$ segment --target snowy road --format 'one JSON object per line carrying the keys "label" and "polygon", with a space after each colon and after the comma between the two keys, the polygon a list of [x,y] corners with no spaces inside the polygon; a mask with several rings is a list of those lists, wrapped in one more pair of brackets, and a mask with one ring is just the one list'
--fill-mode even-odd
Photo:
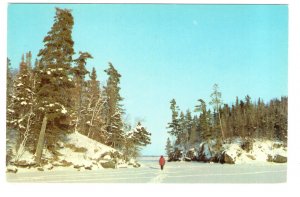
{"label": "snowy road", "polygon": [[29,182],[62,183],[71,183],[75,182],[80,183],[90,182],[95,183],[273,183],[286,182],[286,173],[287,169],[286,164],[274,164],[270,163],[260,164],[242,164],[238,165],[218,164],[212,164],[193,162],[167,162],[164,170],[162,172],[160,169],[157,161],[152,158],[147,158],[140,161],[142,163],[142,167],[138,168],[128,168],[93,170],[92,171],[86,170],[82,171],[70,170],[64,171],[60,170],[39,172],[41,171],[27,172],[7,173],[7,182]]}

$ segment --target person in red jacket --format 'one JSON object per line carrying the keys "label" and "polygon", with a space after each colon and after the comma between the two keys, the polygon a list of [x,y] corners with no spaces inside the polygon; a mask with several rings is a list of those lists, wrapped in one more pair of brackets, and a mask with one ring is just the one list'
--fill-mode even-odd
{"label": "person in red jacket", "polygon": [[159,164],[161,167],[161,169],[162,171],[165,164],[165,160],[163,156],[161,156],[159,160]]}

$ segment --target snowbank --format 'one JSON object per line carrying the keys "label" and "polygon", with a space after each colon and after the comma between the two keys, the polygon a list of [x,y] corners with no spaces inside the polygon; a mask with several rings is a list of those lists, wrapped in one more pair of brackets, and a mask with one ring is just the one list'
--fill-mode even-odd
{"label": "snowbank", "polygon": [[[57,149],[55,154],[45,149],[42,156],[42,166],[36,167],[34,161],[34,155],[27,151],[19,158],[18,163],[15,163],[18,168],[23,167],[21,170],[35,168],[40,171],[56,169],[57,170],[62,168],[66,170],[67,169],[88,170],[108,168],[131,167],[139,167],[135,161],[125,162],[122,153],[113,148],[100,143],[85,136],[77,132],[64,136],[66,137],[57,143],[59,148]],[[7,172],[18,172],[11,164],[7,166]]]}
{"label": "snowbank", "polygon": [[[237,140],[232,143],[224,144],[223,147],[224,150],[223,153],[226,156],[231,158],[228,159],[232,159],[233,163],[237,164],[244,163],[268,162],[273,162],[282,163],[286,162],[287,158],[287,148],[280,142],[276,142],[268,140],[254,140],[252,145],[248,142],[249,144],[246,149],[244,146],[246,142],[241,140]],[[280,162],[278,158],[279,157],[283,159]]]}
{"label": "snowbank", "polygon": [[256,139],[252,140],[248,140],[240,138],[236,138],[225,141],[222,145],[213,140],[208,142],[204,142],[190,149],[184,154],[175,154],[178,152],[184,152],[178,149],[172,152],[169,156],[171,156],[168,161],[179,161],[183,160],[188,161],[199,161],[204,162],[223,163],[236,164],[249,163],[266,162],[287,163],[287,147],[281,142],[272,141],[268,140],[260,140]]}

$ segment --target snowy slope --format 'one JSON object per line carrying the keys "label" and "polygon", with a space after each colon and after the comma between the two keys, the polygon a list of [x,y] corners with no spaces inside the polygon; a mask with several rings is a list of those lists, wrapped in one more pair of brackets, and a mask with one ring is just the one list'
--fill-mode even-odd
{"label": "snowy slope", "polygon": [[287,147],[286,147],[281,143],[268,140],[254,140],[254,141],[249,151],[243,149],[242,146],[243,141],[239,140],[241,139],[237,139],[232,142],[227,144],[223,144],[224,152],[233,159],[234,163],[238,164],[243,163],[250,163],[265,162],[270,161],[271,158],[274,158],[278,156],[278,155],[282,157],[287,157]]}
{"label": "snowy slope", "polygon": [[[100,143],[85,136],[77,132],[65,136],[64,139],[58,142],[59,148],[55,155],[49,151],[45,149],[44,150],[42,158],[42,166],[37,168],[33,167],[34,161],[34,155],[26,151],[19,160],[19,164],[23,164],[22,166],[18,165],[17,171],[23,171],[30,168],[34,170],[38,170],[42,171],[46,170],[65,169],[90,170],[94,169],[126,167],[137,167],[137,163],[135,161],[125,162],[122,153],[110,147]],[[9,165],[7,168],[7,171],[16,171],[16,166]],[[22,170],[19,168],[23,166]]]}

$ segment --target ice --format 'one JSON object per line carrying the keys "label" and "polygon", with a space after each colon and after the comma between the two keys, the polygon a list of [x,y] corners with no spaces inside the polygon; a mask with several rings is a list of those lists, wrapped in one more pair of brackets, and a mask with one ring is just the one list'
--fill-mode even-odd
{"label": "ice", "polygon": [[163,171],[161,171],[158,165],[158,161],[159,157],[147,157],[145,158],[139,158],[139,162],[143,165],[139,168],[126,168],[126,166],[121,166],[117,169],[97,169],[90,171],[76,171],[73,169],[59,169],[41,172],[33,170],[29,172],[7,173],[7,180],[10,182],[45,182],[49,183],[53,182],[60,183],[89,183],[87,182],[96,183],[279,183],[286,182],[287,178],[286,176],[287,168],[287,164],[275,164],[271,163],[255,164],[238,164],[234,165],[224,164],[215,164],[196,162],[167,162]]}

